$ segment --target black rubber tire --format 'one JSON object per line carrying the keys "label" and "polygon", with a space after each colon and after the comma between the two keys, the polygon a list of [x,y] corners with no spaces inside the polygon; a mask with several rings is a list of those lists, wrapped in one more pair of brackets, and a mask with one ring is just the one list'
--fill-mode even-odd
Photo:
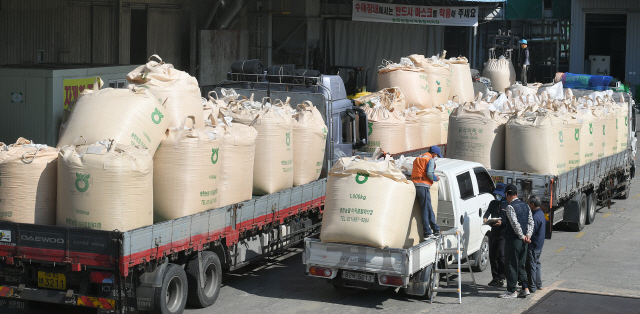
{"label": "black rubber tire", "polygon": [[156,288],[154,296],[154,310],[150,313],[165,314],[182,314],[184,310],[186,303],[188,292],[187,278],[185,272],[181,266],[174,264],[169,264],[163,274],[162,287]]}
{"label": "black rubber tire", "polygon": [[437,294],[437,292],[433,291],[432,286],[432,284],[435,280],[435,288],[439,288],[440,276],[433,271],[434,269],[434,265],[430,265],[426,267],[428,268],[424,271],[429,271],[429,275],[428,275],[430,279],[428,283],[427,284],[427,289],[423,297],[424,300],[430,301],[432,297],[432,293],[434,298]]}
{"label": "black rubber tire", "polygon": [[580,207],[579,222],[576,222],[568,223],[568,226],[571,231],[577,232],[582,231],[585,225],[587,220],[588,204],[586,196],[583,194],[580,201]]}
{"label": "black rubber tire", "polygon": [[483,272],[487,267],[489,263],[489,241],[488,236],[485,235],[483,238],[480,249],[472,255],[472,259],[475,263],[471,267],[474,272]]}
{"label": "black rubber tire", "polygon": [[194,307],[201,308],[205,308],[214,304],[218,297],[220,291],[222,275],[222,270],[221,263],[218,257],[214,252],[208,251],[204,251],[201,253],[202,267],[205,273],[205,287],[201,288],[199,269],[197,255],[194,256],[188,263],[185,268],[188,281],[188,286],[189,292],[187,299],[187,303]]}
{"label": "black rubber tire", "polygon": [[596,194],[594,192],[590,192],[592,193],[587,194],[588,202],[588,208],[587,219],[586,224],[592,224],[595,220],[596,216],[597,202]]}

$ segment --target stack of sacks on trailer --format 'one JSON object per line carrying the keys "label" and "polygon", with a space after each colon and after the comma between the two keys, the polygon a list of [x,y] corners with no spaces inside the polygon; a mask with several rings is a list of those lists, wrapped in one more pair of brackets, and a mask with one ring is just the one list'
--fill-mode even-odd
{"label": "stack of sacks on trailer", "polygon": [[[154,223],[182,217],[219,207],[220,157],[224,129],[214,126],[199,126],[194,115],[184,118],[180,128],[172,127],[167,130],[165,137],[153,158],[154,164],[153,189],[154,194]],[[185,126],[188,119],[194,127],[189,129]],[[214,117],[213,122],[218,122]]]}
{"label": "stack of sacks on trailer", "polygon": [[453,101],[456,96],[459,103],[464,103],[473,101],[474,95],[473,83],[469,64],[467,58],[461,56],[459,57],[442,60],[449,65],[451,69],[451,86],[448,99]]}
{"label": "stack of sacks on trailer", "polygon": [[265,195],[293,187],[293,151],[291,134],[293,130],[293,121],[289,109],[272,105],[268,102],[255,102],[250,99],[230,103],[226,115],[232,117],[235,122],[255,127],[257,131],[257,137],[255,151],[253,179],[253,195]]}
{"label": "stack of sacks on trailer", "polygon": [[415,187],[388,156],[383,160],[364,160],[357,157],[341,157],[329,171],[327,184],[326,199],[320,238],[324,242],[335,242],[365,245],[381,248],[400,248],[404,247],[415,197]]}
{"label": "stack of sacks on trailer", "polygon": [[372,100],[362,107],[367,116],[368,122],[368,141],[365,149],[369,152],[374,152],[377,147],[381,147],[382,149],[391,154],[405,151],[407,150],[406,141],[406,131],[405,127],[406,121],[401,110],[396,110],[400,107],[391,108],[384,106],[379,98],[372,98]]}
{"label": "stack of sacks on trailer", "polygon": [[[167,117],[170,121],[170,127],[179,127],[184,118],[188,116],[194,116],[196,123],[200,126],[204,125],[202,104],[200,90],[197,79],[191,76],[188,73],[175,69],[172,64],[164,63],[160,57],[156,55],[152,55],[149,59],[148,63],[139,67],[128,73],[127,78],[129,83],[149,89],[158,99],[161,103],[165,103],[167,113]],[[154,57],[159,61],[151,61]]]}
{"label": "stack of sacks on trailer", "polygon": [[49,225],[55,225],[56,217],[56,187],[58,160],[58,150],[46,145],[36,144],[24,138],[19,138],[15,144],[7,145],[0,143],[0,220],[19,223],[25,223]]}
{"label": "stack of sacks on trailer", "polygon": [[413,62],[415,66],[425,69],[427,75],[428,89],[427,91],[431,98],[431,102],[432,106],[439,106],[446,102],[449,98],[451,86],[451,80],[452,74],[450,65],[444,61],[444,56],[447,51],[443,51],[442,57],[434,56],[426,58],[422,55],[413,54],[407,57]]}
{"label": "stack of sacks on trailer", "polygon": [[56,218],[58,226],[87,228],[102,230],[115,230],[126,231],[153,224],[153,160],[148,150],[117,143],[112,140],[87,145],[83,143],[74,143],[61,148],[58,159],[57,198],[57,207]]}
{"label": "stack of sacks on trailer", "polygon": [[429,84],[426,71],[424,68],[417,66],[408,58],[401,58],[400,63],[395,63],[385,60],[379,68],[378,75],[378,89],[381,90],[387,88],[396,87],[402,90],[406,97],[407,104],[412,104],[420,109],[432,108],[432,99],[429,93]]}

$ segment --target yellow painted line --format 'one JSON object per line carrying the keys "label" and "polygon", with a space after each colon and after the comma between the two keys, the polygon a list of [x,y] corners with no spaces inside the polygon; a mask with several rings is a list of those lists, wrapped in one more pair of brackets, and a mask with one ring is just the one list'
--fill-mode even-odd
{"label": "yellow painted line", "polygon": [[581,238],[584,234],[585,236],[585,232],[581,232],[579,233],[575,236],[573,237],[577,239],[577,238]]}
{"label": "yellow painted line", "polygon": [[558,249],[554,252],[559,253],[566,249],[566,247],[562,247]]}
{"label": "yellow painted line", "polygon": [[609,217],[612,213],[613,212],[609,212],[607,213],[606,213],[601,217],[605,218]]}
{"label": "yellow painted line", "polygon": [[640,198],[640,193],[636,195],[631,198],[634,199]]}

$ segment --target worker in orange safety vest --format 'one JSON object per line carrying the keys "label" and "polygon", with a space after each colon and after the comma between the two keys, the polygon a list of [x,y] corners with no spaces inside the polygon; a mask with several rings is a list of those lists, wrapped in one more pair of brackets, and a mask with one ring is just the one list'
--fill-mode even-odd
{"label": "worker in orange safety vest", "polygon": [[434,238],[440,235],[440,229],[436,222],[431,200],[430,188],[433,183],[440,179],[435,174],[435,157],[442,157],[439,147],[434,145],[430,147],[428,152],[415,159],[413,163],[412,175],[411,179],[415,185],[416,191],[416,196],[421,208],[423,227],[423,234],[425,239]]}

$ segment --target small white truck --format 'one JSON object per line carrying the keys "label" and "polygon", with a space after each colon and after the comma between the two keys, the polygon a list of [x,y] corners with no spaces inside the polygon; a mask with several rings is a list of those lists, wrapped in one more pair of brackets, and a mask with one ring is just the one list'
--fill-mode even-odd
{"label": "small white truck", "polygon": [[[316,239],[306,238],[303,259],[308,275],[329,280],[339,291],[350,292],[369,289],[380,290],[390,287],[404,288],[408,295],[431,296],[432,278],[440,278],[433,275],[435,262],[440,262],[438,268],[444,268],[456,261],[457,254],[449,254],[447,259],[440,259],[444,255],[437,254],[437,240],[432,238],[406,249],[398,248],[387,248],[383,249],[359,245],[340,243],[326,243]],[[494,184],[486,168],[479,163],[452,159],[442,158],[436,160],[436,175],[440,177],[437,216],[437,222],[443,234],[441,251],[458,247],[455,231],[460,232],[462,245],[460,250],[461,262],[466,262],[475,271],[483,271],[489,263],[488,233],[491,227],[483,224],[483,216],[493,198]]]}

